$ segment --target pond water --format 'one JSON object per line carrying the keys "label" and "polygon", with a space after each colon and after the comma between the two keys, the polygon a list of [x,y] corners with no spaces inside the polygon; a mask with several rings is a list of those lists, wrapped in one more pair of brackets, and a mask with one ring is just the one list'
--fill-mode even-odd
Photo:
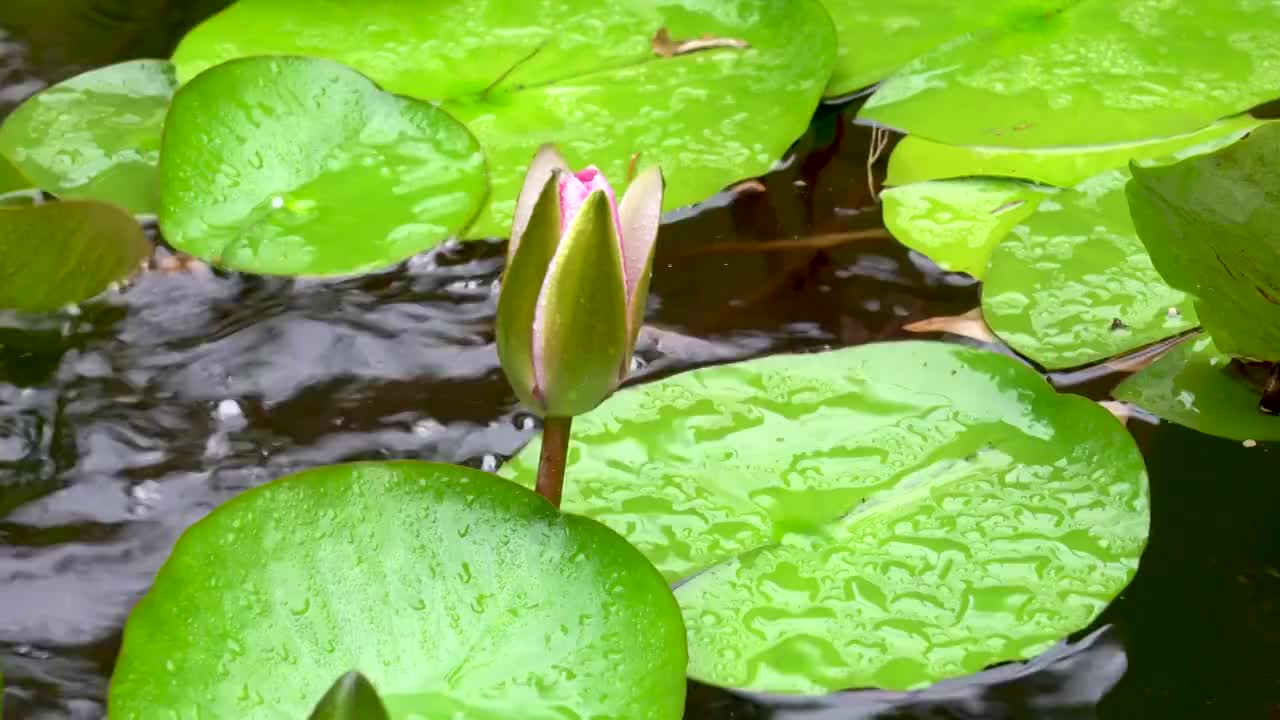
{"label": "pond water", "polygon": [[[517,451],[534,431],[534,419],[520,411],[497,364],[492,328],[504,244],[450,244],[383,273],[344,281],[288,281],[191,269],[157,270],[71,314],[43,317],[0,314],[0,663],[5,673],[4,720],[102,717],[106,689],[124,620],[181,532],[213,507],[246,489],[306,467],[359,459],[421,458],[492,468]],[[1029,664],[1005,666],[913,694],[862,691],[821,699],[767,698],[692,685],[687,718],[763,718],[1280,718],[1280,487],[1275,446],[1252,447],[1137,418],[1129,423],[1148,459],[1153,503],[1151,540],[1135,580],[1093,627]],[[978,287],[967,276],[947,274],[877,231],[836,244],[831,235],[883,227],[865,175],[870,132],[851,123],[856,104],[824,108],[780,169],[756,184],[673,215],[661,234],[638,382],[702,365],[775,353],[813,351],[912,336],[903,326],[923,318],[962,313],[978,305]],[[86,31],[27,33],[31,44],[0,34],[0,117],[25,96],[86,66],[164,51],[152,30],[105,13],[96,17],[101,53],[72,46]],[[1102,400],[1120,376],[1056,376],[1059,386]],[[166,34],[189,21],[165,17]],[[86,22],[71,12],[55,22]]]}

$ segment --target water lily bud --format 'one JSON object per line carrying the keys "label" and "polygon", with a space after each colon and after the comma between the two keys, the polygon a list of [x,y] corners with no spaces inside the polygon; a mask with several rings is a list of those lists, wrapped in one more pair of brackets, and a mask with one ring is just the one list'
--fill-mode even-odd
{"label": "water lily bud", "polygon": [[659,168],[650,168],[635,178],[619,204],[606,178],[593,166],[574,173],[553,146],[543,146],[534,158],[517,202],[497,314],[497,345],[502,366],[520,400],[544,417],[569,417],[588,412],[608,396],[626,376],[644,312],[661,209],[664,182]]}

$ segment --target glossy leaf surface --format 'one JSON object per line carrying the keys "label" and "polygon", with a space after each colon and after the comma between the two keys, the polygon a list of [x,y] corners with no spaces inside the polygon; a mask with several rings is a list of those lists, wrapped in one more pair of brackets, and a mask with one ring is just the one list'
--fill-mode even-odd
{"label": "glossy leaf surface", "polygon": [[118,207],[92,201],[75,200],[28,206],[0,206],[0,307],[33,312],[53,311],[69,304],[86,300],[103,291],[112,283],[132,275],[152,250],[151,244],[134,218]]}
{"label": "glossy leaf surface", "polygon": [[1167,420],[1205,433],[1237,440],[1280,440],[1280,417],[1266,415],[1258,409],[1262,389],[1249,383],[1238,368],[1232,366],[1231,357],[1218,351],[1210,337],[1201,336],[1182,343],[1151,365],[1123,381],[1113,393],[1117,399],[1132,403]]}
{"label": "glossy leaf surface", "polygon": [[[859,686],[909,688],[972,672],[1001,661],[1029,657],[1092,620],[1131,578],[1148,535],[1148,494],[1143,461],[1132,439],[1108,412],[1085,398],[1057,394],[1032,370],[1003,355],[942,343],[897,341],[813,355],[781,356],[694,371],[621,391],[593,412],[575,419],[564,505],[622,531],[672,580],[688,578],[677,590],[689,630],[691,676],[719,685],[812,694]],[[533,484],[538,444],[534,441],[503,470],[525,484]]]}
{"label": "glossy leaf surface", "polygon": [[62,197],[92,199],[116,204],[138,214],[156,214],[159,204],[157,177],[163,123],[176,83],[172,64],[157,60],[133,60],[84,73],[32,96],[8,116],[0,127],[0,153],[8,157],[37,187]]}
{"label": "glossy leaf surface", "polygon": [[995,179],[964,179],[944,182],[923,182],[887,189],[882,194],[884,225],[898,241],[924,254],[945,270],[966,273],[981,280],[985,275],[992,252],[1011,229],[1033,213],[1048,191],[1021,182]]}
{"label": "glossy leaf surface", "polygon": [[1135,227],[1161,275],[1174,286],[1193,294],[1201,320],[1218,348],[1229,354],[1280,362],[1280,172],[1280,127],[1273,124],[1258,129],[1247,138],[1215,153],[1163,167],[1135,167],[1127,193]]}
{"label": "glossy leaf surface", "polygon": [[[480,139],[492,174],[492,204],[467,236],[504,236],[509,234],[513,208],[529,160],[541,143],[556,142],[573,168],[596,164],[620,193],[635,155],[640,165],[660,165],[668,181],[664,207],[671,210],[706,198],[736,181],[766,173],[806,128],[830,75],[835,53],[835,35],[829,16],[817,0],[679,0],[655,4],[646,0],[444,0],[432,2],[317,0],[302,10],[291,0],[242,0],[187,35],[173,56],[183,81],[224,60],[257,53],[327,56],[361,70],[389,91],[438,101]],[[708,35],[749,42],[750,48],[716,48],[668,57],[656,55],[651,40],[664,26],[675,41]]]}
{"label": "glossy leaf surface", "polygon": [[111,688],[109,712],[113,720],[151,718],[158,706],[185,717],[267,718],[306,717],[338,675],[357,667],[379,691],[392,718],[452,719],[455,708],[472,707],[480,716],[551,718],[572,717],[679,719],[684,699],[685,636],[677,605],[659,573],[617,534],[586,518],[562,515],[536,494],[489,474],[457,466],[415,462],[332,465],[287,477],[236,497],[187,530],[129,620]]}
{"label": "glossy leaf surface", "polygon": [[1070,187],[1105,171],[1126,166],[1131,160],[1173,157],[1201,152],[1227,138],[1237,138],[1263,122],[1244,114],[1185,135],[1135,142],[1089,146],[1034,148],[973,147],[948,145],[913,135],[900,140],[891,156],[886,184],[899,185],[924,181],[975,176],[1020,178],[1052,186]]}
{"label": "glossy leaf surface", "polygon": [[1102,174],[1041,203],[1036,213],[1014,229],[993,251],[982,294],[983,316],[994,332],[1010,346],[1049,369],[1058,369],[1089,364],[1175,335],[1197,326],[1192,299],[1164,283],[1133,228],[1124,192],[1129,173],[1118,170]]}
{"label": "glossy leaf surface", "polygon": [[167,239],[178,249],[226,267],[258,273],[293,275],[339,275],[379,269],[419,253],[461,230],[479,212],[486,190],[484,159],[474,138],[452,117],[430,104],[385,93],[357,72],[331,61],[296,57],[259,57],[226,63],[185,84],[172,101],[163,143],[161,224]]}
{"label": "glossy leaf surface", "polygon": [[860,112],[860,117],[948,144],[1024,148],[1130,142],[1188,133],[1277,97],[1280,80],[1280,43],[1275,42],[1275,29],[1280,23],[1280,5],[1249,0],[1078,0],[1060,12],[1042,14],[1004,32],[976,36],[921,58],[884,83]]}
{"label": "glossy leaf surface", "polygon": [[900,0],[893,2],[878,0],[823,0],[835,22],[839,43],[837,61],[827,91],[828,96],[838,96],[869,86],[891,75],[908,62],[937,49],[972,32],[1005,27],[1072,2],[1074,0],[988,0],[980,4],[960,3],[950,0]]}

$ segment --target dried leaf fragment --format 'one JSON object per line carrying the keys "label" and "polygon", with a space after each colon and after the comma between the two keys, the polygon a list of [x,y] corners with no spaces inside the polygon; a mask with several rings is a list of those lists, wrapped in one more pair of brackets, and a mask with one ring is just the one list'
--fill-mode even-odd
{"label": "dried leaf fragment", "polygon": [[751,46],[745,40],[719,37],[711,34],[704,34],[697,39],[683,40],[674,40],[666,27],[662,27],[655,34],[651,40],[651,44],[654,54],[660,57],[668,58],[704,50],[723,48],[745,49]]}
{"label": "dried leaf fragment", "polygon": [[944,332],[984,342],[997,343],[998,339],[986,322],[982,315],[981,308],[976,308],[965,313],[955,316],[942,316],[924,319],[904,326],[905,330],[918,333],[931,332]]}
{"label": "dried leaf fragment", "polygon": [[1097,403],[1107,410],[1123,424],[1127,424],[1133,415],[1132,408],[1126,403],[1110,400],[1104,400]]}

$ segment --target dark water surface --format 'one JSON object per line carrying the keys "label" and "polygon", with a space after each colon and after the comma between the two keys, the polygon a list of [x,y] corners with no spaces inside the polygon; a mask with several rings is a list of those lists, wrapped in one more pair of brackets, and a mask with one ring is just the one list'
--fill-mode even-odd
{"label": "dark water surface", "polygon": [[[343,281],[295,281],[195,272],[145,273],[130,287],[63,315],[40,317],[0,313],[0,663],[7,682],[4,719],[99,718],[123,621],[182,530],[225,499],[281,475],[316,465],[360,459],[421,458],[494,468],[534,433],[534,419],[520,412],[496,362],[492,325],[504,245],[497,242],[448,245],[384,273]],[[854,692],[825,699],[763,698],[692,685],[687,718],[842,720],[857,718],[1280,718],[1280,466],[1275,445],[1250,448],[1181,428],[1130,421],[1149,463],[1153,508],[1151,541],[1135,581],[1091,629],[1030,663],[1004,666],[919,693]],[[823,109],[794,152],[763,184],[674,215],[661,233],[639,381],[701,365],[790,351],[813,351],[909,336],[902,326],[921,318],[962,313],[978,304],[977,286],[882,236],[824,247],[827,234],[882,227],[864,176],[870,132],[851,124],[853,107]],[[154,0],[89,13],[87,3],[0,0],[0,25],[23,33],[24,42],[0,34],[0,117],[31,92],[86,67],[140,55],[161,55],[196,11]],[[1070,388],[1100,399],[1119,378],[1101,376]]]}

